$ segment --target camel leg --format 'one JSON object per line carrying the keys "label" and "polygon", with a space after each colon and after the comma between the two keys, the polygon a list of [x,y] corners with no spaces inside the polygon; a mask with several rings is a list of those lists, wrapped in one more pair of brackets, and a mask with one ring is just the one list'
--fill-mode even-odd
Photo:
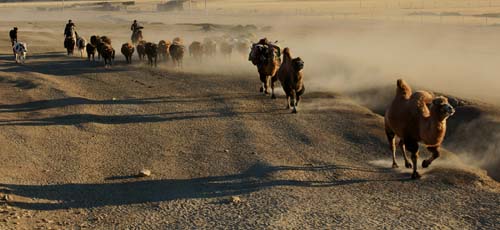
{"label": "camel leg", "polygon": [[305,92],[305,88],[303,86],[302,89],[299,91],[298,91],[296,95],[297,95],[296,105],[298,108],[299,103],[301,99],[301,97],[304,93]]}
{"label": "camel leg", "polygon": [[266,95],[269,94],[269,85],[270,77],[268,76],[263,77],[265,78],[264,87],[264,92]]}
{"label": "camel leg", "polygon": [[396,156],[395,139],[395,133],[390,130],[387,129],[385,130],[387,139],[389,143],[389,146],[392,153],[392,159],[393,161],[392,168],[397,168],[399,167],[396,161]]}
{"label": "camel leg", "polygon": [[413,165],[413,172],[411,178],[414,179],[418,179],[421,177],[419,173],[417,171],[417,166],[418,168],[417,162],[419,153],[418,150],[419,149],[418,142],[406,139],[405,140],[405,145],[407,148],[411,153],[412,154],[411,157]]}
{"label": "camel leg", "polygon": [[266,94],[268,93],[267,88],[267,82],[268,80],[266,75],[265,74],[261,74],[260,72],[260,79],[262,83],[262,86],[260,92],[264,92],[262,93]]}
{"label": "camel leg", "polygon": [[422,162],[422,166],[423,168],[427,168],[434,160],[440,156],[439,147],[427,147],[427,148],[432,154],[432,156],[428,159],[427,159]]}
{"label": "camel leg", "polygon": [[274,99],[276,98],[274,91],[275,83],[278,79],[277,78],[276,73],[272,78],[271,76],[270,82],[271,80],[271,85],[272,93],[271,98]]}
{"label": "camel leg", "polygon": [[404,141],[402,138],[399,143],[399,146],[402,152],[403,158],[404,156],[405,163],[405,167],[408,168],[412,168],[412,164],[410,162],[406,153],[406,149],[405,146]]}
{"label": "camel leg", "polygon": [[286,95],[287,103],[286,109],[289,110],[290,108],[290,95],[286,94],[288,95]]}
{"label": "camel leg", "polygon": [[297,113],[296,102],[296,91],[294,90],[292,90],[291,100],[292,112],[293,113]]}
{"label": "camel leg", "polygon": [[274,81],[271,80],[271,99],[276,99],[276,97],[274,91]]}

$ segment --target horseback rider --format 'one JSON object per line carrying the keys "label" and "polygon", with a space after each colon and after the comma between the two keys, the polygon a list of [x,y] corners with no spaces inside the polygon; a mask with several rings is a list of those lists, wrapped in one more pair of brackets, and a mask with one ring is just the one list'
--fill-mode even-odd
{"label": "horseback rider", "polygon": [[134,20],[133,24],[131,26],[131,32],[132,30],[134,34],[137,30],[144,28],[138,24],[137,20]]}
{"label": "horseback rider", "polygon": [[17,41],[17,35],[18,29],[19,28],[15,27],[11,30],[10,30],[9,34],[12,45],[13,47],[14,45]]}
{"label": "horseback rider", "polygon": [[66,25],[64,32],[65,37],[72,37],[72,31],[74,31],[76,27],[74,23],[73,23],[71,19],[70,19]]}
{"label": "horseback rider", "polygon": [[134,44],[140,40],[142,40],[142,33],[141,29],[145,28],[139,24],[136,19],[131,26],[132,34],[131,39]]}

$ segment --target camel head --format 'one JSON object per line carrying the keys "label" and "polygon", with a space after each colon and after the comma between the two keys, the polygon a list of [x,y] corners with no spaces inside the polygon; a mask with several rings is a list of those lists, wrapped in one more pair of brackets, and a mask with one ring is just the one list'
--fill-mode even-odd
{"label": "camel head", "polygon": [[292,59],[292,65],[294,69],[294,70],[298,72],[304,68],[304,61],[299,57]]}
{"label": "camel head", "polygon": [[90,41],[92,45],[96,46],[97,45],[97,41],[101,38],[99,36],[93,35],[92,37],[91,35]]}
{"label": "camel head", "polygon": [[251,50],[249,54],[249,58],[247,59],[250,61],[255,65],[257,65],[261,62],[260,57],[261,57],[263,52],[264,52],[264,45],[260,44],[256,43],[258,44],[253,44]]}
{"label": "camel head", "polygon": [[173,43],[176,44],[182,44],[183,42],[183,41],[180,37],[176,37],[173,39]]}
{"label": "camel head", "polygon": [[455,112],[455,110],[452,105],[450,105],[447,98],[442,96],[441,96],[434,98],[430,107],[431,112],[431,116],[433,115],[437,116],[440,121],[442,121],[453,115]]}

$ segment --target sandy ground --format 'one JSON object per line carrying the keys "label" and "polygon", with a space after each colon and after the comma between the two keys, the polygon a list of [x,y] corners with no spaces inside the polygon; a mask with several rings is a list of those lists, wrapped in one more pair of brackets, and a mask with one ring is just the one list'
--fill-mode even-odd
{"label": "sandy ground", "polygon": [[[120,54],[115,67],[105,70],[102,62],[90,63],[78,57],[65,57],[61,40],[64,21],[42,12],[40,21],[14,20],[12,16],[0,23],[0,34],[6,34],[13,23],[21,27],[20,39],[28,42],[30,54],[26,65],[15,64],[9,52],[7,38],[1,37],[0,75],[0,155],[3,162],[0,172],[0,229],[11,229],[326,229],[336,228],[367,229],[500,229],[500,185],[483,171],[470,163],[476,155],[461,155],[452,147],[472,142],[456,133],[466,132],[459,125],[466,121],[484,122],[494,130],[500,121],[490,98],[461,106],[457,113],[457,125],[450,119],[450,137],[444,154],[428,170],[422,170],[423,179],[410,181],[408,169],[391,169],[390,155],[383,130],[383,119],[379,114],[380,106],[365,96],[384,101],[387,96],[380,88],[392,82],[392,78],[378,78],[389,71],[411,69],[411,65],[393,69],[381,64],[391,60],[384,55],[380,63],[368,58],[351,62],[348,53],[366,46],[340,49],[359,33],[374,38],[380,34],[363,30],[368,24],[347,21],[313,27],[315,31],[331,25],[333,33],[342,31],[345,36],[334,38],[337,55],[321,54],[334,63],[327,68],[320,68],[326,61],[314,60],[322,45],[300,46],[300,39],[318,40],[311,30],[292,31],[301,38],[286,37],[283,42],[305,58],[307,71],[306,94],[298,115],[286,111],[283,94],[278,87],[278,100],[273,100],[258,93],[259,83],[255,68],[241,55],[234,54],[232,59],[205,60],[201,65],[187,58],[184,70],[175,70],[167,63],[154,70],[135,60],[135,64],[126,66]],[[218,29],[207,34],[197,25],[175,23],[194,23],[198,18],[187,15],[177,21],[160,20],[163,24],[155,24],[154,13],[142,15],[147,22],[146,40],[155,40],[182,35],[187,42],[230,32],[232,27]],[[138,16],[121,13],[96,13],[93,18],[80,12],[72,12],[82,18],[77,23],[79,31],[87,37],[93,34],[111,35],[115,49],[128,39],[128,18]],[[495,60],[494,54],[481,52],[493,42],[488,38],[467,53],[475,60],[487,55],[486,64]],[[251,32],[258,36],[287,35],[273,25],[271,33],[261,29]],[[449,51],[461,44],[455,38],[463,34],[453,33],[450,46],[439,51]],[[443,89],[443,93],[458,92],[458,88],[445,88],[436,81],[435,90]],[[152,177],[135,177],[142,168],[152,170]],[[218,19],[214,17],[206,21],[228,25],[229,16]],[[369,84],[364,73],[371,71],[379,84]],[[260,28],[266,26],[262,19],[248,17]],[[493,144],[477,151],[497,153]],[[341,80],[347,78],[363,83],[364,87]],[[461,67],[465,73],[478,65],[470,64]],[[463,94],[481,99],[476,90]],[[384,66],[381,70],[373,70],[367,63]],[[454,66],[456,59],[449,57],[445,65]],[[383,25],[384,32],[391,31],[395,25]],[[471,110],[481,114],[470,119]],[[231,202],[232,196],[240,197],[240,202]],[[493,30],[482,29],[487,34],[496,34]],[[452,74],[445,67],[439,73]],[[424,83],[408,76],[419,86]],[[483,89],[491,93],[495,86]],[[444,31],[458,31],[452,26]],[[370,93],[364,88],[377,88]],[[488,70],[481,77],[490,77]],[[411,30],[420,32],[418,25]]]}

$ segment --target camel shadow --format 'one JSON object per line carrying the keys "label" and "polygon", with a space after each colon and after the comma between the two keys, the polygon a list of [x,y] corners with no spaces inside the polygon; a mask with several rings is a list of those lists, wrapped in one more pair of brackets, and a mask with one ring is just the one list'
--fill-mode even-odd
{"label": "camel shadow", "polygon": [[138,105],[158,103],[166,102],[169,97],[143,98],[118,99],[101,100],[89,99],[81,97],[68,97],[56,99],[46,100],[33,101],[24,103],[16,104],[4,105],[0,105],[0,112],[30,112],[40,110],[56,108],[68,106],[83,105],[130,105],[128,104]]}
{"label": "camel shadow", "polygon": [[[80,97],[69,97],[54,99],[33,101],[17,104],[12,104],[0,105],[0,112],[29,112],[48,109],[64,107],[68,106],[87,105],[145,105],[150,104],[173,103],[195,103],[220,100],[225,97],[231,98],[231,100],[238,99],[250,99],[256,97],[252,94],[237,93],[237,94],[210,95],[194,97],[180,97],[166,96],[162,97],[140,98],[112,99],[103,100],[91,99]],[[36,84],[29,81],[20,80],[18,81],[9,81],[0,77],[0,82],[7,81],[10,83],[14,83],[20,87],[28,88],[29,87],[36,87]]]}
{"label": "camel shadow", "polygon": [[4,54],[0,55],[0,61],[10,61],[14,62],[15,58],[13,54],[12,53],[10,54]]}
{"label": "camel shadow", "polygon": [[102,60],[97,59],[94,61],[88,61],[86,57],[81,57],[77,52],[73,56],[69,56],[61,52],[48,52],[46,53],[28,54],[25,64],[19,64],[15,63],[13,55],[0,55],[0,60],[6,61],[0,65],[0,67],[4,67],[3,72],[31,72],[59,76],[67,76],[85,74],[91,73],[110,72],[122,71],[124,67],[120,58],[113,63],[119,64],[111,68],[105,69]]}
{"label": "camel shadow", "polygon": [[[34,54],[28,53],[27,56],[27,60],[39,60],[49,58],[60,58],[67,57],[66,53],[60,52],[47,52],[43,53],[38,53]],[[1,54],[0,57],[0,61],[5,61],[7,62],[1,65],[0,66],[4,66],[6,67],[20,65],[15,63],[14,55],[12,54]]]}
{"label": "camel shadow", "polygon": [[[307,181],[288,179],[276,179],[272,176],[275,172],[290,170],[297,170],[317,172],[328,170],[339,170],[337,166],[333,165],[325,166],[272,166],[261,163],[257,163],[242,173],[222,176],[215,176],[187,179],[164,179],[156,180],[140,178],[133,176],[118,176],[107,178],[110,183],[92,184],[69,184],[33,185],[0,184],[0,192],[22,197],[31,198],[29,202],[12,200],[8,201],[9,205],[31,210],[54,210],[74,208],[95,208],[95,207],[124,205],[166,201],[181,199],[216,198],[221,197],[246,194],[272,187],[286,186],[301,187],[330,187],[369,182],[371,180],[359,179],[354,179],[334,181]],[[343,170],[359,170],[355,168],[351,169],[343,167]]]}
{"label": "camel shadow", "polygon": [[6,120],[0,121],[0,126],[9,126],[13,125],[20,126],[39,126],[62,125],[74,125],[76,126],[88,123],[107,124],[118,124],[141,123],[150,123],[165,122],[181,120],[204,119],[204,118],[221,117],[228,116],[222,113],[216,113],[214,114],[197,111],[198,112],[185,111],[187,112],[173,112],[169,113],[147,114],[121,115],[106,115],[84,114],[74,114],[59,116],[45,118],[33,119]]}
{"label": "camel shadow", "polygon": [[37,84],[30,80],[22,79],[14,79],[14,80],[3,77],[0,77],[0,81],[1,83],[14,84],[14,87],[21,89],[27,90],[28,89],[33,89],[38,87],[38,84]]}
{"label": "camel shadow", "polygon": [[[169,97],[163,97],[134,99],[112,100],[93,100],[79,97],[37,101],[10,105],[0,105],[0,112],[31,112],[43,109],[47,109],[66,106],[87,104],[110,105],[120,105],[129,104],[140,105],[160,103],[179,103],[183,104],[190,103],[198,103],[202,101],[214,101],[220,104],[213,109],[201,110],[194,110],[167,112],[148,114],[133,114],[111,115],[105,115],[85,113],[60,115],[51,117],[5,120],[0,120],[0,126],[39,126],[62,125],[69,125],[78,126],[86,123],[109,124],[149,123],[168,122],[183,120],[203,119],[212,118],[222,118],[240,116],[233,108],[225,103],[223,97],[219,96],[206,96],[202,97],[185,98]],[[258,112],[245,112],[240,115],[258,115],[267,113]],[[247,98],[252,96],[245,94],[238,94],[233,97]]]}

